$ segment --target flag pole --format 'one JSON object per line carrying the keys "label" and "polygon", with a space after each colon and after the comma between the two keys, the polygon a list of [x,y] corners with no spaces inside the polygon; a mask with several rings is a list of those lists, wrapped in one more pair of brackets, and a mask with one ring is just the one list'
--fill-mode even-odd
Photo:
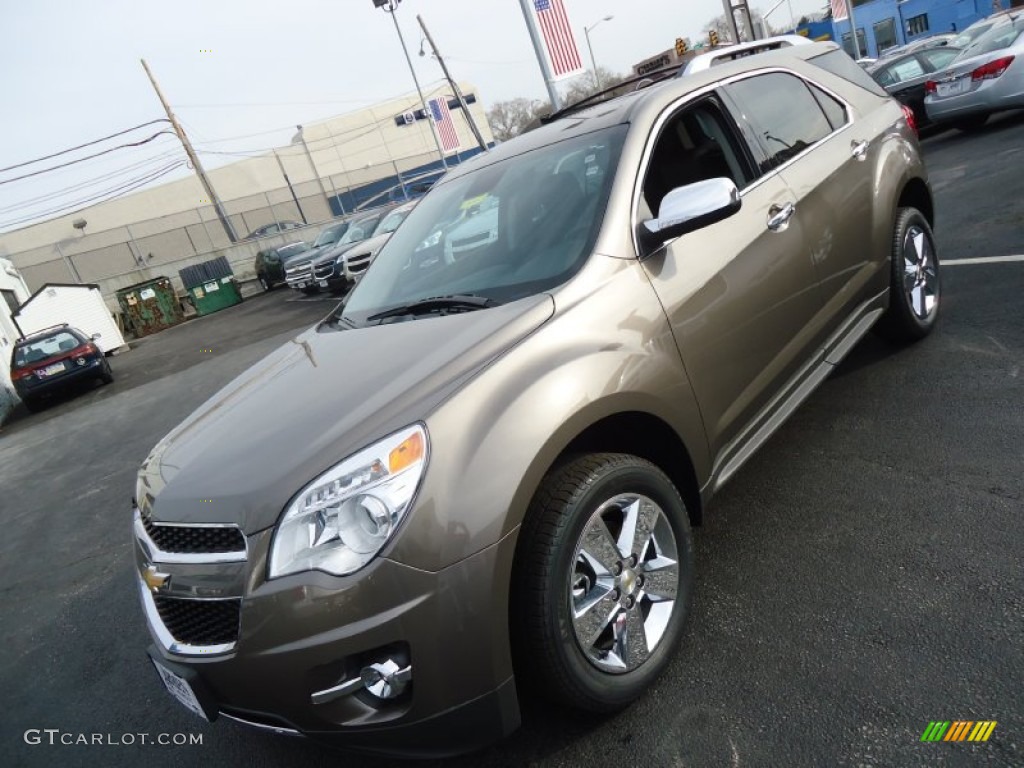
{"label": "flag pole", "polygon": [[529,4],[530,0],[520,0],[522,11],[545,82],[553,110],[557,112],[562,108],[560,96],[554,84],[554,78],[544,51],[540,36],[535,23],[535,18]]}
{"label": "flag pole", "polygon": [[847,8],[848,17],[851,27],[851,36],[855,54],[853,59],[858,60],[861,58],[861,51],[858,38],[853,8],[854,0],[843,0]]}

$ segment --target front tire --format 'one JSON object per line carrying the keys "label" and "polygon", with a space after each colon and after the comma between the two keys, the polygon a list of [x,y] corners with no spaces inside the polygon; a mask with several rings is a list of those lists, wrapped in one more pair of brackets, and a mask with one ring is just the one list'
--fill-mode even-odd
{"label": "front tire", "polygon": [[517,674],[528,675],[546,697],[586,711],[611,712],[625,707],[650,687],[667,666],[683,632],[693,586],[693,550],[687,511],[678,491],[660,469],[644,459],[624,454],[592,454],[573,459],[548,475],[531,504],[520,532],[514,567],[511,622],[517,656],[529,664],[520,664]]}
{"label": "front tire", "polygon": [[890,301],[888,310],[877,325],[878,334],[896,343],[910,343],[920,340],[929,334],[937,321],[941,291],[940,266],[932,232],[927,220],[921,212],[914,208],[901,208],[897,212],[891,249]]}

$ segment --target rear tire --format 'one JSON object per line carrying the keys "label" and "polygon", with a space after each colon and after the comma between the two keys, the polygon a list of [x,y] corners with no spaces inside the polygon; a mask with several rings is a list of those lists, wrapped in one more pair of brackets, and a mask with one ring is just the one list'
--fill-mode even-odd
{"label": "rear tire", "polygon": [[966,133],[976,132],[983,128],[989,118],[989,114],[982,114],[960,119],[953,124],[958,129]]}
{"label": "rear tire", "polygon": [[104,372],[101,374],[100,379],[103,384],[106,385],[113,383],[114,379],[109,363],[105,363]]}
{"label": "rear tire", "polygon": [[931,229],[924,215],[917,208],[898,208],[891,247],[889,308],[876,326],[878,334],[893,342],[904,344],[918,341],[929,334],[937,321],[941,294],[940,265]]}
{"label": "rear tire", "polygon": [[37,413],[43,410],[45,407],[44,403],[39,399],[32,397],[24,397],[22,401],[27,410],[31,413]]}
{"label": "rear tire", "polygon": [[623,454],[593,454],[576,458],[549,473],[530,505],[520,533],[515,557],[510,622],[517,659],[517,675],[547,697],[576,708],[603,713],[620,710],[641,695],[665,670],[682,636],[693,587],[693,554],[688,516],[680,494],[663,472],[645,459]]}

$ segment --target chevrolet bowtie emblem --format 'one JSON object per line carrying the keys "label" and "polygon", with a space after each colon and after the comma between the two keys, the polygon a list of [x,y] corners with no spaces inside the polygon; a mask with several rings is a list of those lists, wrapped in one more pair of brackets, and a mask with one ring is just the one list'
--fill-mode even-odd
{"label": "chevrolet bowtie emblem", "polygon": [[142,576],[143,580],[149,588],[151,592],[156,593],[162,588],[168,585],[170,581],[170,575],[158,572],[155,566],[150,565],[143,571]]}

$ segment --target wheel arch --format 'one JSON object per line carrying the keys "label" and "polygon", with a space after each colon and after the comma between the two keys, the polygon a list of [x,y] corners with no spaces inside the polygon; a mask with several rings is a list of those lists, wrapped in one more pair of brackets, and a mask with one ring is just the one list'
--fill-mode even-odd
{"label": "wheel arch", "polygon": [[897,208],[913,207],[920,210],[928,222],[929,226],[934,227],[935,222],[934,215],[934,205],[932,195],[928,185],[921,177],[912,177],[905,182],[900,192],[897,202]]}
{"label": "wheel arch", "polygon": [[611,414],[591,424],[570,441],[545,471],[544,476],[568,457],[591,453],[622,453],[631,454],[650,461],[666,474],[679,491],[686,505],[691,525],[700,525],[704,514],[700,489],[691,455],[683,441],[671,426],[655,415],[637,410]]}

